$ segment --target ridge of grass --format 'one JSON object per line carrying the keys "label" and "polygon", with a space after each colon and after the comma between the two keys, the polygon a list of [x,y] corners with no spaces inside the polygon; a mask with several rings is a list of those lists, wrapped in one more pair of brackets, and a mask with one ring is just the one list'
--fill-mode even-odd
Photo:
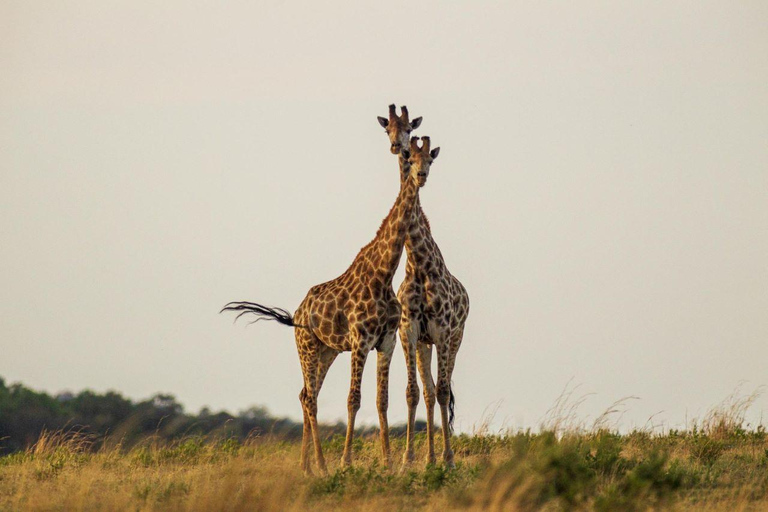
{"label": "ridge of grass", "polygon": [[[392,510],[589,510],[706,509],[710,510],[768,508],[768,436],[763,428],[752,430],[737,428],[708,432],[698,429],[660,434],[637,431],[622,435],[608,430],[566,433],[523,431],[498,435],[457,435],[453,441],[458,463],[454,469],[417,462],[406,468],[387,468],[378,458],[379,447],[375,435],[360,438],[354,466],[339,469],[342,444],[336,436],[323,441],[331,470],[327,477],[305,477],[299,470],[300,443],[257,437],[245,440],[190,437],[169,443],[150,440],[140,446],[122,450],[119,443],[93,450],[88,438],[76,433],[46,433],[28,450],[0,457],[0,510],[117,510],[244,510],[371,509],[385,507]],[[404,439],[394,438],[395,459],[403,453]],[[420,434],[416,444],[418,457],[425,456],[424,439]]]}

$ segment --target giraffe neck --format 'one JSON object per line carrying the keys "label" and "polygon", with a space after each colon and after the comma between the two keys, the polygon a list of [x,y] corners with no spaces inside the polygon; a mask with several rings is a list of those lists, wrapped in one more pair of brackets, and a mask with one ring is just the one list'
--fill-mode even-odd
{"label": "giraffe neck", "polygon": [[[401,180],[400,190],[396,200],[389,213],[382,223],[374,240],[361,250],[358,260],[358,264],[371,266],[369,274],[375,273],[382,277],[385,283],[391,283],[400,261],[416,201],[418,197],[418,185],[414,179]],[[360,274],[365,275],[366,271]]]}
{"label": "giraffe neck", "polygon": [[[406,235],[405,245],[407,252],[407,269],[422,268],[426,265],[427,261],[432,261],[436,264],[441,264],[443,260],[440,251],[431,234],[431,229],[427,218],[421,206],[418,193],[415,203]],[[400,167],[401,185],[404,178],[404,173],[403,171],[404,161],[401,155],[399,158]]]}

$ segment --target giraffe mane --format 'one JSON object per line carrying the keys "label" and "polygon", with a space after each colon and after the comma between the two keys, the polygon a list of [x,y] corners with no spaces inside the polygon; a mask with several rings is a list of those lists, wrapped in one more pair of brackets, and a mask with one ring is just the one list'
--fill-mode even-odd
{"label": "giraffe mane", "polygon": [[428,232],[431,233],[431,227],[428,218],[422,208],[421,212],[422,214],[423,224],[425,225]]}
{"label": "giraffe mane", "polygon": [[361,255],[365,253],[379,238],[385,225],[392,215],[397,203],[394,203],[391,208],[389,212],[386,217],[382,220],[374,238],[364,246],[360,249],[353,262],[347,270],[348,271],[355,267],[355,263]]}

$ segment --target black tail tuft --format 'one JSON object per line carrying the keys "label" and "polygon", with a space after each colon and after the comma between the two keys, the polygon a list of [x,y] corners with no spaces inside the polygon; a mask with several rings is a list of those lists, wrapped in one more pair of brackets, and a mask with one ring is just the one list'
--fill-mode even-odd
{"label": "black tail tuft", "polygon": [[454,394],[452,390],[452,384],[449,388],[450,395],[449,398],[449,426],[450,432],[454,432],[454,426],[453,428],[454,423],[455,413],[455,398]]}
{"label": "black tail tuft", "polygon": [[245,314],[254,314],[257,318],[250,323],[254,323],[260,320],[273,320],[287,326],[297,326],[294,322],[293,317],[289,312],[281,308],[273,308],[254,303],[242,301],[244,302],[230,302],[219,312],[230,311],[241,311],[236,317],[235,321]]}

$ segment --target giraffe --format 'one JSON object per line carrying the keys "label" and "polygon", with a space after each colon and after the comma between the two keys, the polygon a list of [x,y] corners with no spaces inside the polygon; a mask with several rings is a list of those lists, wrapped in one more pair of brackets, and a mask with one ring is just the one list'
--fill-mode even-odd
{"label": "giraffe", "polygon": [[[402,309],[399,332],[408,372],[408,382],[406,392],[408,415],[406,450],[404,454],[404,465],[410,464],[414,458],[414,432],[415,414],[419,399],[419,390],[416,376],[417,366],[424,388],[424,397],[427,409],[427,463],[435,463],[434,438],[434,407],[436,397],[441,409],[443,442],[443,459],[445,464],[452,467],[455,463],[450,441],[454,411],[453,406],[454,400],[451,388],[451,378],[469,310],[469,298],[465,288],[448,270],[440,250],[432,236],[430,226],[417,196],[406,238],[407,261],[405,277],[397,293]],[[392,143],[392,153],[395,153],[395,141],[402,141],[408,137],[408,126],[395,116],[391,105],[389,119],[378,117],[379,122],[385,129]],[[429,151],[429,137],[423,137],[423,144],[428,149],[420,154],[430,159],[436,158],[440,148]],[[437,353],[437,384],[436,388],[432,375],[431,364],[433,344]],[[406,178],[408,162],[399,156],[401,181]]]}
{"label": "giraffe", "polygon": [[245,314],[254,314],[257,320],[275,320],[284,325],[293,326],[304,382],[300,395],[304,419],[301,455],[301,466],[305,473],[310,474],[309,448],[310,438],[314,446],[316,462],[321,473],[328,474],[321,447],[317,421],[317,397],[329,368],[341,351],[352,351],[350,389],[348,397],[348,421],[342,463],[345,467],[352,463],[352,446],[356,414],[360,407],[362,373],[368,354],[377,348],[377,407],[379,416],[382,457],[385,464],[390,465],[389,429],[387,419],[389,371],[401,310],[392,286],[392,281],[402,255],[405,239],[419,187],[424,185],[431,162],[427,161],[416,144],[411,144],[414,155],[407,149],[401,148],[405,177],[401,182],[397,199],[371,242],[361,249],[348,270],[335,279],[312,287],[293,315],[281,308],[273,308],[246,301],[228,303],[221,311],[239,311],[237,318]]}

